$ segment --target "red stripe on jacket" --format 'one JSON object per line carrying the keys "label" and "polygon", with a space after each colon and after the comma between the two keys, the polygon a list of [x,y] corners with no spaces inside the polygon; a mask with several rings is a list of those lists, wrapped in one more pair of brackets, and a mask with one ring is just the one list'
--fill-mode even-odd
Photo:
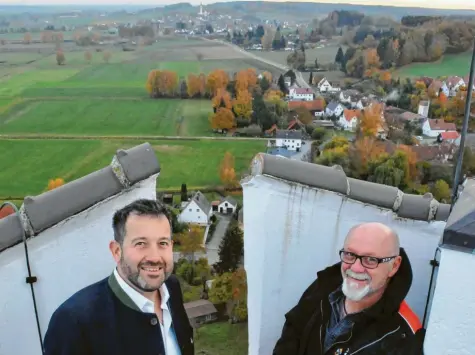
{"label": "red stripe on jacket", "polygon": [[413,332],[414,333],[421,328],[422,328],[422,325],[419,319],[419,318],[412,310],[406,302],[407,301],[403,301],[400,306],[399,311],[399,313],[401,316],[407,323]]}

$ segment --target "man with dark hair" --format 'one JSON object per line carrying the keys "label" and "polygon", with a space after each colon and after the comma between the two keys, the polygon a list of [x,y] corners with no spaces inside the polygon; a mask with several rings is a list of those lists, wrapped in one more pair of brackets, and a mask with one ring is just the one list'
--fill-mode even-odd
{"label": "man with dark hair", "polygon": [[45,355],[189,355],[194,354],[193,332],[183,305],[181,290],[178,280],[172,274],[174,265],[173,261],[171,219],[166,207],[162,204],[153,200],[140,199],[115,212],[113,219],[114,240],[110,242],[109,247],[117,266],[110,276],[77,292],[62,304],[53,314],[44,341]]}
{"label": "man with dark hair", "polygon": [[281,336],[274,349],[273,355],[348,355],[352,354],[365,355],[383,354],[388,355],[422,355],[424,331],[416,314],[412,311],[404,300],[412,284],[412,269],[404,249],[400,248],[398,235],[386,225],[379,223],[364,223],[351,228],[339,253],[341,261],[317,273],[317,278],[303,294],[296,306],[287,313]]}

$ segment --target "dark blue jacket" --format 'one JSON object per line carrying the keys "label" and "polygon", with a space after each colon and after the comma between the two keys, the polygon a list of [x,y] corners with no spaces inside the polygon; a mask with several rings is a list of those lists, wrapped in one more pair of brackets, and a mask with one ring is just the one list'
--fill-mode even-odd
{"label": "dark blue jacket", "polygon": [[[79,291],[67,300],[53,313],[44,341],[45,355],[165,355],[162,337],[159,323],[155,314],[141,312],[118,284],[115,277],[111,276]],[[171,275],[165,283],[170,295],[169,306],[172,316],[173,325],[182,355],[194,355],[193,331],[184,308],[180,285],[176,277]]]}

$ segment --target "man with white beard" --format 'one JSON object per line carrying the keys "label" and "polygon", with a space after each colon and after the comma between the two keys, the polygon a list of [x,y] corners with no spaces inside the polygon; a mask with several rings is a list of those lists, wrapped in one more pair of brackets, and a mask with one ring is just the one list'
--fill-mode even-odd
{"label": "man with white beard", "polygon": [[404,249],[400,248],[398,235],[386,225],[379,223],[363,223],[352,228],[347,235],[343,248],[339,252],[340,262],[317,273],[317,278],[304,293],[296,306],[285,315],[286,319],[281,336],[274,349],[273,355],[419,355],[423,353],[423,341],[425,332],[418,318],[404,300],[412,283],[412,269]]}

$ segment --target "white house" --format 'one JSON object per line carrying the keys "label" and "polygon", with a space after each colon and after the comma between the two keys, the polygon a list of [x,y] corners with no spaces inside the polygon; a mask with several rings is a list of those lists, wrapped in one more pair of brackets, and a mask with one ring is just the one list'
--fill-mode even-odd
{"label": "white house", "polygon": [[310,101],[314,99],[314,93],[312,89],[310,88],[291,88],[289,91],[289,97],[293,100],[301,100]]}
{"label": "white house", "polygon": [[438,96],[439,96],[439,92],[443,92],[445,96],[449,97],[450,93],[450,91],[447,85],[447,83],[436,79],[437,80],[433,80],[431,84],[429,85],[428,90],[430,90],[434,91],[435,95]]}
{"label": "white house", "polygon": [[422,130],[424,135],[430,137],[438,137],[439,134],[444,132],[451,131],[456,131],[456,127],[454,123],[450,123],[446,122],[442,119],[428,119],[423,123],[422,128]]}
{"label": "white house", "polygon": [[466,84],[463,78],[458,76],[449,76],[446,81],[448,89],[449,89],[449,96],[455,96],[461,87],[465,86]]}
{"label": "white house", "polygon": [[234,199],[230,196],[225,196],[227,197],[222,198],[217,206],[217,210],[219,213],[226,214],[233,214],[236,210],[238,205],[236,200]]}
{"label": "white house", "polygon": [[439,142],[445,142],[453,144],[460,145],[460,134],[456,131],[447,131],[439,134],[438,137],[437,136]]}
{"label": "white house", "polygon": [[325,114],[328,116],[333,116],[340,117],[345,109],[345,108],[342,104],[337,101],[331,101],[327,106],[325,110]]}
{"label": "white house", "polygon": [[361,101],[361,99],[363,95],[357,90],[353,89],[349,89],[349,90],[340,91],[339,100],[342,103],[350,104],[354,108],[360,99]]}
{"label": "white house", "polygon": [[341,88],[333,84],[333,85],[325,78],[324,78],[320,80],[320,81],[317,85],[318,90],[321,92],[337,92],[341,91]]}
{"label": "white house", "polygon": [[203,225],[207,225],[213,212],[212,207],[210,203],[204,195],[198,190],[192,197],[184,207],[182,211],[178,217],[178,221],[183,223],[187,223]]}
{"label": "white house", "polygon": [[355,131],[357,127],[359,117],[360,113],[358,110],[351,110],[345,109],[343,113],[343,115],[341,115],[339,119],[339,124],[345,129],[343,130],[351,131]]}
{"label": "white house", "polygon": [[286,130],[276,130],[276,147],[286,147],[287,150],[299,152],[301,148],[302,144],[302,132],[299,130],[294,131]]}
{"label": "white house", "polygon": [[418,108],[418,114],[422,116],[427,118],[429,114],[430,102],[429,100],[425,100],[420,102]]}

